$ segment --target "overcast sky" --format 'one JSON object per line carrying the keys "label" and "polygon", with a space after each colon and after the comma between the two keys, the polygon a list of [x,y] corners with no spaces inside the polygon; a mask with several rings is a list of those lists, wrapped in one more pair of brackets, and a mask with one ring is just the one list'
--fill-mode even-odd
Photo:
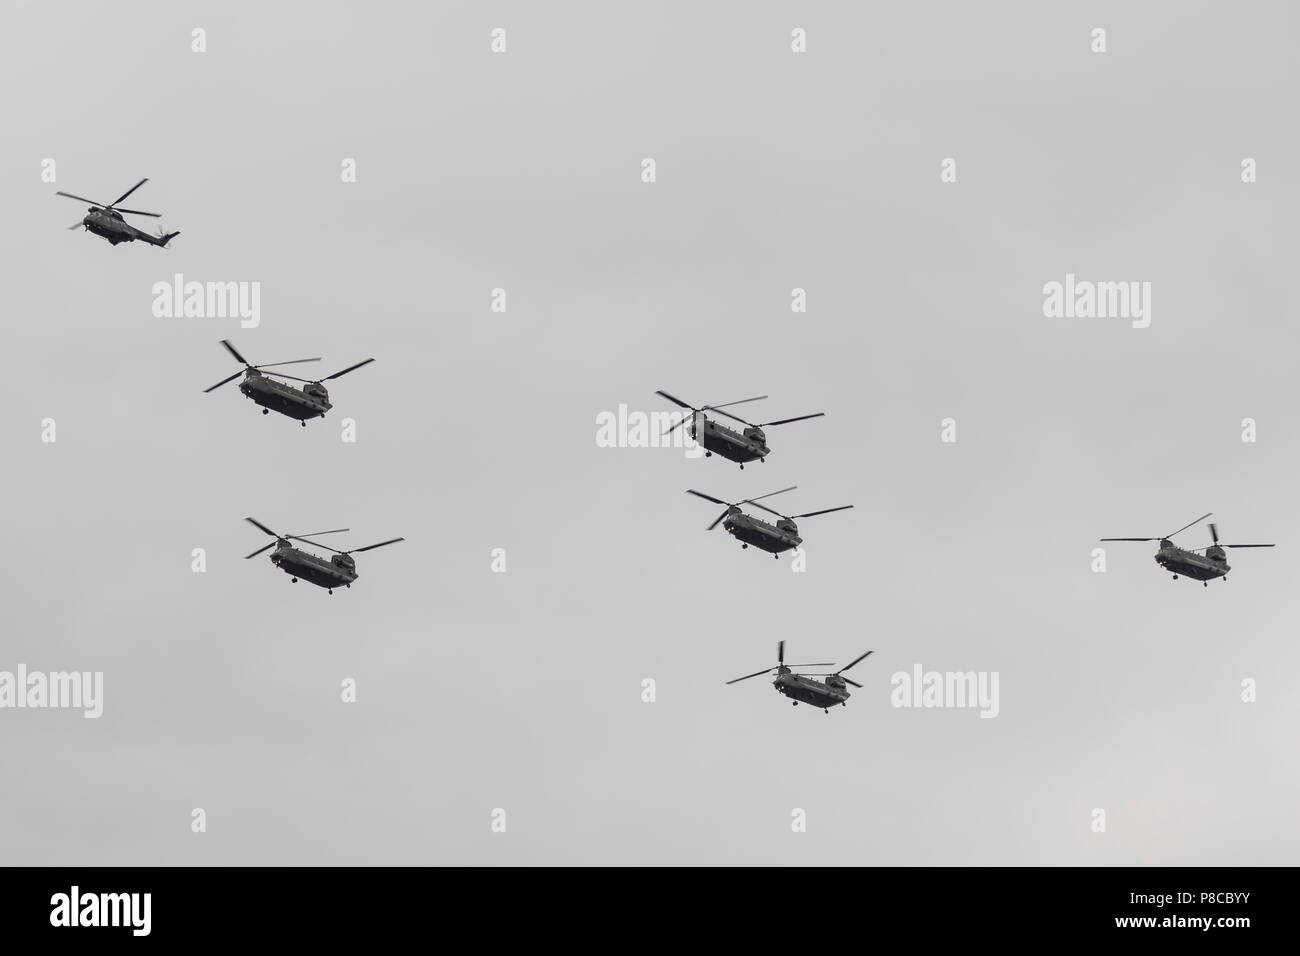
{"label": "overcast sky", "polygon": [[[1293,271],[1296,255],[1295,11],[1276,3],[685,3],[45,4],[11,3],[0,38],[4,279],[6,583],[0,669],[103,671],[105,712],[0,710],[0,845],[9,864],[1294,864],[1300,669],[1294,594],[1300,561]],[[595,418],[605,410],[667,411],[655,388],[700,404],[771,395],[743,410],[760,422],[823,410],[827,417],[771,429],[769,461],[745,468],[668,449],[599,449]],[[254,364],[322,355],[321,375],[374,356],[377,361],[331,385],[332,414],[304,429],[212,384],[239,368],[217,342],[228,337]],[[683,493],[689,486],[730,501],[789,486],[783,510],[856,509],[805,520],[806,573],[704,529],[720,509]],[[1165,534],[1210,510],[1227,541],[1277,542],[1277,549],[1234,552],[1229,583],[1170,582],[1145,543],[1108,546],[1106,573],[1090,570],[1097,537]],[[356,556],[361,580],[332,596],[245,555],[266,542],[246,514],[288,534],[348,526],[336,548],[406,536],[405,543]],[[780,638],[794,661],[866,659],[847,708],[793,708],[763,680],[723,685],[772,661]],[[1066,277],[1152,283],[1152,322],[1044,318],[1042,286]],[[890,675],[923,669],[999,673],[1000,713],[892,708]],[[192,281],[261,282],[261,326],[224,318],[155,318],[151,285],[180,273]],[[148,175],[128,204],[182,235],[166,250],[67,231],[86,211],[55,189],[108,201]],[[1178,537],[1188,547],[1209,543],[1204,524]],[[1240,182],[1244,157],[1257,160],[1258,183]],[[807,290],[807,314],[790,312],[794,287]],[[807,30],[807,53],[790,52],[793,28]],[[957,183],[939,181],[944,158],[957,160]],[[507,811],[507,833],[490,832],[492,809]],[[506,549],[507,573],[491,573],[492,549]],[[807,833],[791,833],[792,809],[807,811]],[[490,312],[492,289],[506,289],[507,312]],[[957,442],[940,442],[942,419],[956,419]]]}

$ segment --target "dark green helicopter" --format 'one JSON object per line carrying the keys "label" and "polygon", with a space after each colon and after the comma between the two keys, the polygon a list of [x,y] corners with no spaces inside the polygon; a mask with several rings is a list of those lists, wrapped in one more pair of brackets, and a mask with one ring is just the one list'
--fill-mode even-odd
{"label": "dark green helicopter", "polygon": [[[272,410],[299,421],[305,428],[307,419],[321,417],[333,407],[329,400],[328,391],[322,383],[342,376],[374,361],[370,358],[319,380],[307,380],[283,373],[273,372],[264,373],[260,370],[282,365],[318,361],[320,357],[256,366],[251,365],[227,340],[220,341],[235,359],[245,365],[245,369],[204,390],[207,394],[242,375],[246,376],[239,386],[241,393],[263,407],[264,416]],[[302,390],[267,376],[276,376],[306,383]]]}
{"label": "dark green helicopter", "polygon": [[1225,582],[1230,567],[1227,563],[1225,548],[1272,548],[1275,544],[1220,544],[1217,525],[1210,522],[1209,527],[1213,542],[1211,546],[1188,550],[1175,546],[1170,539],[1175,535],[1209,517],[1213,514],[1208,513],[1174,532],[1159,538],[1120,538],[1098,539],[1103,542],[1118,541],[1144,542],[1159,541],[1159,549],[1153,560],[1173,574],[1173,580],[1177,580],[1180,574],[1191,579],[1202,581],[1204,587],[1208,587],[1208,581],[1217,578],[1223,578]]}
{"label": "dark green helicopter", "polygon": [[[277,540],[246,556],[248,560],[274,547],[275,551],[271,556],[272,563],[286,573],[292,575],[292,583],[296,583],[301,578],[320,587],[326,588],[331,595],[335,587],[349,587],[359,576],[353,559],[351,555],[405,540],[401,537],[347,551],[340,551],[310,540],[305,536],[279,535],[251,517],[246,517],[247,521]],[[328,560],[291,546],[290,541],[299,541],[333,552],[333,556]],[[344,532],[350,529],[335,529],[330,531],[315,532],[313,536]]]}
{"label": "dark green helicopter", "polygon": [[[717,504],[725,506],[726,510],[705,530],[713,530],[720,522],[724,522],[724,529],[742,543],[742,548],[747,549],[751,544],[760,549],[773,554],[779,560],[780,553],[797,548],[802,542],[795,519],[809,517],[852,508],[853,504],[792,516],[786,516],[758,503],[761,499],[794,490],[797,485],[782,490],[735,503],[730,503],[692,489],[686,492]],[[778,517],[779,521],[774,525],[742,512],[740,505],[752,504]]]}
{"label": "dark green helicopter", "polygon": [[104,204],[58,190],[57,195],[92,204],[84,218],[68,229],[82,228],[109,241],[112,245],[139,240],[156,246],[165,247],[170,240],[180,234],[179,231],[165,234],[160,231],[156,237],[129,224],[123,218],[123,214],[148,216],[158,218],[160,214],[135,210],[121,209],[117,206],[149,179],[144,178],[111,204]]}
{"label": "dark green helicopter", "polygon": [[[689,421],[691,438],[705,446],[707,458],[715,452],[728,460],[739,463],[742,470],[745,463],[755,460],[762,462],[771,451],[766,442],[765,428],[823,416],[826,413],[817,413],[760,424],[752,423],[720,409],[767,398],[762,396],[714,406],[694,407],[663,391],[655,393],[692,413],[667,430],[665,436]],[[715,411],[746,426],[742,433],[707,417],[704,412]]]}
{"label": "dark green helicopter", "polygon": [[[778,642],[778,663],[775,668],[769,667],[749,675],[725,682],[729,685],[776,671],[776,677],[773,683],[774,688],[781,694],[792,699],[792,707],[802,702],[819,707],[829,714],[829,707],[837,705],[844,706],[851,695],[846,686],[851,685],[861,690],[862,685],[841,675],[874,652],[869,650],[835,672],[828,674],[816,674],[796,673],[793,668],[812,666],[835,666],[829,663],[784,665],[784,640]],[[824,682],[810,679],[819,676],[827,678]]]}

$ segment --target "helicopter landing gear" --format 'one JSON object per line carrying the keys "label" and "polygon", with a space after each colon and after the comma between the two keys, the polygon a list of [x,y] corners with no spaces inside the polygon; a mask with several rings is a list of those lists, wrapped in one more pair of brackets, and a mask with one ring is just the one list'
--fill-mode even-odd
{"label": "helicopter landing gear", "polygon": [[1178,580],[1178,575],[1174,574],[1176,575],[1173,575],[1173,579],[1174,581]]}
{"label": "helicopter landing gear", "polygon": [[295,577],[294,576],[291,580],[291,583],[297,583],[298,581],[299,580]]}
{"label": "helicopter landing gear", "polygon": [[765,463],[765,458],[760,458],[760,463]]}
{"label": "helicopter landing gear", "polygon": [[742,464],[740,464],[740,470],[744,470],[744,465]]}
{"label": "helicopter landing gear", "polygon": [[300,425],[305,428],[307,424],[305,420],[304,420],[300,422]]}
{"label": "helicopter landing gear", "polygon": [[269,413],[269,409],[264,408],[263,410],[262,408],[262,414],[264,415],[268,415]]}
{"label": "helicopter landing gear", "polygon": [[333,591],[331,590],[333,589],[328,589],[327,593],[332,596]]}
{"label": "helicopter landing gear", "polygon": [[1208,581],[1204,581],[1203,584],[1204,587],[1208,588]]}
{"label": "helicopter landing gear", "polygon": [[775,554],[773,555],[775,560],[779,560],[779,554]]}
{"label": "helicopter landing gear", "polygon": [[798,704],[798,702],[796,701],[792,701],[792,706],[797,706]]}
{"label": "helicopter landing gear", "polygon": [[742,544],[742,549],[746,549],[748,548],[748,544]]}
{"label": "helicopter landing gear", "polygon": [[828,708],[823,708],[825,714],[829,715],[829,711]]}
{"label": "helicopter landing gear", "polygon": [[706,451],[705,457],[711,457],[713,453],[710,451]]}
{"label": "helicopter landing gear", "polygon": [[350,589],[350,583],[349,583],[345,585],[345,587]]}

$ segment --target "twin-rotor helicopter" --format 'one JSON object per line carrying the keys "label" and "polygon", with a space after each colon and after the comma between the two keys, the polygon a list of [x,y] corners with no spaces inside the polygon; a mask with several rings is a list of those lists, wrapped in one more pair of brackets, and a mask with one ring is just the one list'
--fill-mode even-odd
{"label": "twin-rotor helicopter", "polygon": [[[726,682],[729,685],[776,671],[773,687],[781,694],[791,699],[793,707],[802,702],[821,708],[829,714],[829,708],[836,705],[845,706],[851,694],[846,685],[862,688],[862,685],[842,675],[872,653],[868,651],[833,673],[797,673],[794,668],[836,666],[830,663],[815,663],[785,665],[784,660],[784,640],[778,641],[778,665]],[[825,681],[812,680],[815,677],[826,677]]]}
{"label": "twin-rotor helicopter", "polygon": [[[854,508],[853,504],[790,516],[785,515],[758,502],[762,499],[793,490],[798,486],[792,486],[779,491],[733,503],[726,502],[720,499],[689,488],[688,493],[727,508],[706,530],[712,531],[719,523],[723,523],[724,530],[742,543],[742,549],[746,549],[752,544],[757,548],[772,554],[778,561],[781,553],[797,548],[803,543],[795,520]],[[776,516],[779,520],[774,524],[744,512],[741,505],[751,504]]]}
{"label": "twin-rotor helicopter", "polygon": [[1207,513],[1172,533],[1159,537],[1129,538],[1102,538],[1102,542],[1146,542],[1159,541],[1159,548],[1153,560],[1166,570],[1171,572],[1175,581],[1180,575],[1202,582],[1206,588],[1210,580],[1221,578],[1226,582],[1226,575],[1231,569],[1226,560],[1225,548],[1272,548],[1275,544],[1221,544],[1216,523],[1208,524],[1213,544],[1202,548],[1186,549],[1174,545],[1170,539],[1177,534],[1210,517],[1213,513]]}
{"label": "twin-rotor helicopter", "polygon": [[[766,442],[765,428],[823,416],[824,412],[816,413],[759,424],[749,422],[721,409],[768,398],[762,396],[716,405],[695,407],[660,389],[656,394],[689,411],[690,415],[675,424],[665,432],[666,436],[682,425],[689,423],[689,433],[692,439],[704,446],[708,458],[715,453],[738,464],[743,471],[745,462],[764,461],[771,451]],[[746,426],[743,431],[738,431],[708,417],[706,412],[716,412]]]}
{"label": "twin-rotor helicopter", "polygon": [[164,248],[179,232],[164,233],[160,230],[156,236],[132,226],[123,218],[123,214],[158,218],[160,214],[122,208],[118,206],[149,179],[144,178],[112,203],[105,204],[58,190],[56,195],[91,204],[83,219],[67,228],[73,230],[82,228],[109,241],[114,246],[126,242],[140,241]]}
{"label": "twin-rotor helicopter", "polygon": [[[244,379],[239,386],[241,393],[261,406],[264,416],[272,411],[299,421],[304,428],[308,419],[322,417],[333,407],[329,400],[328,391],[323,382],[334,380],[374,361],[370,358],[318,380],[309,380],[278,372],[269,372],[264,370],[284,365],[320,361],[320,357],[253,366],[225,339],[222,344],[238,362],[246,367],[204,391],[211,392],[243,375]],[[305,383],[301,389],[276,379],[281,378]]]}
{"label": "twin-rotor helicopter", "polygon": [[[400,537],[367,546],[341,551],[311,540],[306,535],[280,535],[249,516],[247,521],[262,531],[275,538],[273,542],[246,556],[250,560],[274,546],[275,550],[270,557],[272,564],[291,576],[293,584],[301,579],[326,589],[331,596],[335,587],[349,587],[359,577],[352,555],[406,540]],[[293,540],[334,552],[328,560],[293,546]],[[344,532],[350,529],[336,529],[312,533],[311,537]]]}

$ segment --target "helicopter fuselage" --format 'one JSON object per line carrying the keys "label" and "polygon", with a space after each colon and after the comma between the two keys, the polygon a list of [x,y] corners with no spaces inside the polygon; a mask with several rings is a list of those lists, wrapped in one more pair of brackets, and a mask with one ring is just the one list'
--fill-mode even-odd
{"label": "helicopter fuselage", "polygon": [[776,690],[783,695],[795,701],[823,708],[843,704],[851,695],[846,686],[842,685],[838,682],[822,682],[789,672],[786,668],[782,668],[772,683]]}
{"label": "helicopter fuselage", "polygon": [[756,460],[763,460],[771,452],[760,429],[750,429],[744,434],[710,419],[704,418],[702,424],[692,422],[690,434],[693,439],[703,445],[707,452],[717,454],[724,458],[742,464]]}
{"label": "helicopter fuselage", "polygon": [[251,370],[240,383],[239,388],[244,395],[262,407],[294,419],[304,421],[311,418],[321,417],[332,408],[327,391],[323,385],[310,383],[302,390]]}
{"label": "helicopter fuselage", "polygon": [[774,525],[735,509],[725,520],[723,526],[726,531],[742,543],[773,554],[779,554],[797,548],[802,542],[794,522],[783,520],[780,525]]}
{"label": "helicopter fuselage", "polygon": [[280,544],[270,556],[271,563],[286,573],[326,589],[349,586],[359,577],[351,560],[342,556],[326,559],[286,544]]}
{"label": "helicopter fuselage", "polygon": [[82,221],[86,230],[109,241],[113,245],[140,240],[155,245],[163,246],[165,243],[161,237],[154,236],[127,223],[118,212],[105,209],[90,209]]}
{"label": "helicopter fuselage", "polygon": [[1222,548],[1211,547],[1203,554],[1179,548],[1166,541],[1161,546],[1154,559],[1160,566],[1176,575],[1200,581],[1207,581],[1226,576],[1230,568],[1226,561],[1226,555]]}

